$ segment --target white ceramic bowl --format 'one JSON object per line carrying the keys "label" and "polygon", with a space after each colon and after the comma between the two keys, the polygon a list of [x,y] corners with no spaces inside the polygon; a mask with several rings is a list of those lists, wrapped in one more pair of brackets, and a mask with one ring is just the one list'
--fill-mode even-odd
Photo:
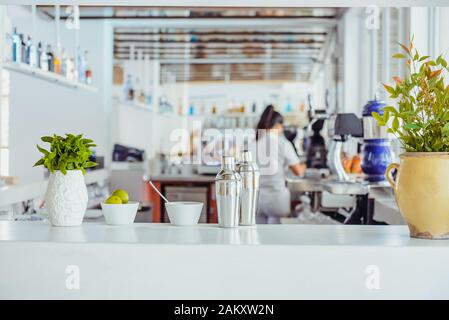
{"label": "white ceramic bowl", "polygon": [[133,224],[136,216],[139,205],[139,202],[130,201],[126,204],[111,204],[101,203],[102,210],[107,224],[114,225],[124,225]]}
{"label": "white ceramic bowl", "polygon": [[195,225],[198,223],[201,213],[203,207],[203,203],[197,202],[179,201],[181,202],[173,202],[165,203],[165,205],[171,224],[178,226],[188,226]]}

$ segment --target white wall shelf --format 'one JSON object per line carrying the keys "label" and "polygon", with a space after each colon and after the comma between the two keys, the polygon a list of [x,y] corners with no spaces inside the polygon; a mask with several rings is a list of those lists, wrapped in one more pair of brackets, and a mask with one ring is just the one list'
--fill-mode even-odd
{"label": "white wall shelf", "polygon": [[151,108],[147,105],[143,103],[136,101],[125,100],[117,98],[114,99],[118,105],[132,108],[140,110],[151,113],[156,114],[159,116],[170,118],[180,118],[178,119],[185,118],[200,118],[205,117],[202,115],[181,115],[177,113],[171,112],[156,113],[153,108]]}
{"label": "white wall shelf", "polygon": [[153,112],[153,109],[151,108],[146,104],[136,101],[124,100],[116,98],[115,97],[115,102],[121,105],[134,108],[138,108],[137,109],[149,112]]}
{"label": "white wall shelf", "polygon": [[31,76],[39,79],[55,83],[69,88],[85,90],[97,93],[98,89],[90,85],[85,84],[81,83],[68,79],[61,75],[52,72],[41,70],[23,63],[13,62],[6,62],[2,65],[5,69],[16,72]]}

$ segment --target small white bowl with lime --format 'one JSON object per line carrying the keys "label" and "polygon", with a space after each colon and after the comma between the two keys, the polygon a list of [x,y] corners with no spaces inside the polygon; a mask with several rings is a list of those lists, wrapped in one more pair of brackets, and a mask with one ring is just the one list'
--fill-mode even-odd
{"label": "small white bowl with lime", "polygon": [[126,225],[133,224],[136,216],[139,205],[139,202],[133,201],[129,201],[129,195],[125,190],[119,189],[114,191],[110,197],[104,202],[101,205],[105,219],[107,224],[114,225]]}

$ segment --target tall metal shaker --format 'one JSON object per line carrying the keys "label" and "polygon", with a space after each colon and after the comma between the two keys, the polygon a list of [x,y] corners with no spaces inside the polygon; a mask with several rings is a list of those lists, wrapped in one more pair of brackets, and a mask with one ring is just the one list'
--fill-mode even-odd
{"label": "tall metal shaker", "polygon": [[253,161],[252,156],[250,151],[244,150],[241,156],[241,162],[237,166],[237,171],[240,175],[242,179],[242,186],[240,206],[240,225],[247,226],[256,225],[256,214],[258,205],[260,172],[257,164]]}
{"label": "tall metal shaker", "polygon": [[220,227],[224,227],[226,228],[239,226],[239,216],[241,188],[241,178],[239,174],[235,169],[235,159],[231,156],[223,156],[221,168],[215,179],[216,198],[218,214],[218,222]]}

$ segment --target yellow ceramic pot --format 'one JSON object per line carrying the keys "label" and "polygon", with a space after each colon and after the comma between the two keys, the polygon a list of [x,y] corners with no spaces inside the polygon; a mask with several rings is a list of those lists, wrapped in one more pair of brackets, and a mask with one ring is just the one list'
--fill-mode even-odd
{"label": "yellow ceramic pot", "polygon": [[[431,239],[449,239],[449,153],[435,153],[414,152],[406,153],[400,155],[400,165],[396,163],[391,164],[386,170],[386,176],[394,191],[397,204],[402,215],[408,224],[411,237]],[[392,169],[399,169],[395,180],[392,176]]]}

